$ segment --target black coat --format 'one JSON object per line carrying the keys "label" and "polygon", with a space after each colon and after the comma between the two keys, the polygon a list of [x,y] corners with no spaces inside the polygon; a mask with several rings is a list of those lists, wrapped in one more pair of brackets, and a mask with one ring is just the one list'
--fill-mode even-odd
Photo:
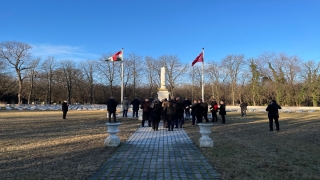
{"label": "black coat", "polygon": [[281,106],[276,103],[272,102],[274,103],[269,104],[267,108],[266,107],[266,111],[268,111],[268,117],[271,118],[279,118],[279,116],[278,109],[282,109]]}
{"label": "black coat", "polygon": [[110,112],[115,112],[116,111],[117,103],[114,99],[109,99],[107,102],[107,110]]}
{"label": "black coat", "polygon": [[226,105],[224,104],[220,104],[219,113],[219,115],[226,115]]}
{"label": "black coat", "polygon": [[191,108],[191,114],[192,116],[196,116],[197,114],[197,104],[199,103],[196,103],[192,104],[190,108]]}
{"label": "black coat", "polygon": [[241,110],[247,110],[247,103],[243,102],[242,102],[240,106]]}
{"label": "black coat", "polygon": [[185,108],[189,107],[189,109],[191,105],[191,101],[189,100],[185,100],[183,101],[184,105],[184,109]]}
{"label": "black coat", "polygon": [[139,100],[137,99],[133,99],[132,103],[131,101],[132,106],[132,110],[134,111],[138,111],[139,109],[140,104],[141,104]]}
{"label": "black coat", "polygon": [[68,106],[70,106],[66,103],[68,102],[63,102],[62,105],[62,111],[68,111]]}
{"label": "black coat", "polygon": [[150,115],[150,119],[154,121],[154,120],[156,121],[160,121],[162,113],[162,104],[160,103],[156,103],[158,104],[154,104],[154,106],[151,111]]}
{"label": "black coat", "polygon": [[179,101],[175,101],[176,105],[176,108],[177,118],[183,118],[184,112],[184,105],[183,101],[177,100]]}
{"label": "black coat", "polygon": [[172,101],[170,101],[168,105],[168,106],[163,107],[166,109],[164,109],[166,118],[168,120],[175,120],[177,118],[176,113],[176,103],[175,103]]}
{"label": "black coat", "polygon": [[197,108],[195,108],[196,110],[196,116],[202,116],[204,112],[205,111],[203,105],[202,107],[200,103],[197,103],[195,107]]}
{"label": "black coat", "polygon": [[203,107],[203,112],[201,113],[208,113],[208,104],[204,102],[201,102],[200,105],[201,106]]}

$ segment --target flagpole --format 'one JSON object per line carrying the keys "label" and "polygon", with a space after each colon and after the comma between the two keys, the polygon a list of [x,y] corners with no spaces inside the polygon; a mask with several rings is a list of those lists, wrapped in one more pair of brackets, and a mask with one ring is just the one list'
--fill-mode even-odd
{"label": "flagpole", "polygon": [[121,72],[121,102],[120,100],[121,104],[121,108],[122,108],[123,94],[123,90],[124,90],[123,86],[124,76],[124,62],[123,64],[124,58],[124,53],[123,55],[124,48],[122,48],[121,52],[122,50],[122,54],[121,69],[122,67]]}
{"label": "flagpole", "polygon": [[194,100],[194,67],[192,66],[193,71],[192,72],[192,104]]}
{"label": "flagpole", "polygon": [[202,100],[204,103],[204,48],[202,48],[202,59],[203,57],[202,64]]}

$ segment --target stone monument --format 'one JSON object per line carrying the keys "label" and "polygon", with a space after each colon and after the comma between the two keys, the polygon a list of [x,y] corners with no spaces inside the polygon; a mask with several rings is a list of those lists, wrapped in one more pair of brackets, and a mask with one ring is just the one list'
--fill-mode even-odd
{"label": "stone monument", "polygon": [[160,82],[160,86],[159,90],[157,94],[158,94],[158,99],[161,101],[166,98],[169,100],[169,92],[166,87],[166,76],[165,67],[162,67],[161,70]]}

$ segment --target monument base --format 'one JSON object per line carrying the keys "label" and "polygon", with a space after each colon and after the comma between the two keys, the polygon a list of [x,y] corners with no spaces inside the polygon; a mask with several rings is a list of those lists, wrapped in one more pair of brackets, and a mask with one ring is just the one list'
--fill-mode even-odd
{"label": "monument base", "polygon": [[168,101],[169,99],[169,91],[161,90],[162,91],[158,91],[157,95],[158,93],[158,99],[161,101],[166,98],[167,98]]}

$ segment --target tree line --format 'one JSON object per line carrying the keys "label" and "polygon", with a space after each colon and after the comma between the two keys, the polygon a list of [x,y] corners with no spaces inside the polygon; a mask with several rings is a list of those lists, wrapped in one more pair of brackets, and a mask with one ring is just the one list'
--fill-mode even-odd
{"label": "tree line", "polygon": [[[0,43],[0,103],[44,103],[48,104],[59,103],[66,99],[71,103],[92,104],[104,104],[110,96],[114,96],[116,100],[120,103],[121,85],[121,62],[106,62],[105,60],[113,54],[102,54],[98,59],[77,62],[70,59],[57,59],[51,56],[44,59],[35,58],[30,52],[32,48],[29,44],[13,41],[9,41]],[[205,59],[204,70],[204,100],[208,102],[213,98],[224,100],[227,104],[236,105],[244,101],[251,105],[266,105],[273,98],[283,105],[294,106],[318,106],[320,95],[320,63],[313,60],[304,61],[297,56],[290,56],[283,53],[266,52],[254,58],[246,58],[244,54],[234,55],[229,55],[218,61]],[[201,97],[201,82],[202,67],[199,62],[192,67],[190,63],[184,63],[175,55],[164,55],[157,58],[149,56],[144,57],[133,53],[124,55],[124,96],[130,99],[137,97],[141,100],[145,98],[153,98],[157,96],[157,92],[160,87],[160,77],[161,67],[166,67],[166,85],[171,97],[176,96],[184,98],[197,99]]]}

